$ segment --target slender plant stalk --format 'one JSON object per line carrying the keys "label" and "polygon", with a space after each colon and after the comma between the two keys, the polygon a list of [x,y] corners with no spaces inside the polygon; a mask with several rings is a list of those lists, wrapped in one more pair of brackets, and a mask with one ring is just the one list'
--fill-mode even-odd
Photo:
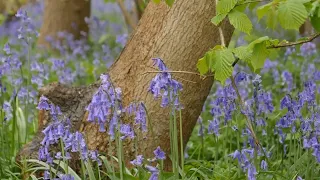
{"label": "slender plant stalk", "polygon": [[184,178],[184,149],[183,142],[184,144],[183,137],[183,132],[182,117],[182,113],[180,108],[179,112],[179,116],[180,122],[179,120],[180,130],[180,151],[181,149],[180,153],[181,163],[182,174],[181,175],[183,180]]}
{"label": "slender plant stalk", "polygon": [[66,174],[68,174],[68,166],[67,161],[65,157],[65,153],[64,146],[62,138],[60,138],[60,146],[62,154],[63,160],[65,167]]}
{"label": "slender plant stalk", "polygon": [[175,173],[175,177],[178,178],[179,178],[179,158],[178,141],[177,124],[177,122],[176,114],[175,110],[173,106],[173,112],[174,110],[173,117],[173,128],[174,140],[173,138],[174,144],[173,143],[174,147],[174,152],[175,166],[176,170]]}

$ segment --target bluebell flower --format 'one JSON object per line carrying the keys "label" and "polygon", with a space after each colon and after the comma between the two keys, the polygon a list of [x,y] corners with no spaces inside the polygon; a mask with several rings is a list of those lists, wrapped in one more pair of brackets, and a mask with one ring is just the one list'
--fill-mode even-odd
{"label": "bluebell flower", "polygon": [[37,109],[42,110],[49,110],[50,108],[48,103],[48,99],[44,96],[42,95],[40,98],[39,103]]}
{"label": "bluebell flower", "polygon": [[134,131],[129,124],[124,124],[120,125],[120,133],[124,136],[121,136],[121,140],[123,140],[128,137],[128,138],[132,139],[136,136],[135,135]]}
{"label": "bluebell flower", "polygon": [[261,163],[261,169],[263,170],[267,170],[268,169],[268,165],[266,161],[264,160],[262,160]]}
{"label": "bluebell flower", "polygon": [[288,85],[287,86],[286,90],[287,92],[291,92],[294,87],[293,81],[293,77],[291,73],[290,72],[285,70],[286,71],[283,71],[281,76],[283,80],[284,83]]}
{"label": "bluebell flower", "polygon": [[142,155],[139,155],[136,157],[137,158],[129,162],[132,164],[132,165],[141,167],[143,164],[144,159]]}
{"label": "bluebell flower", "polygon": [[152,80],[148,91],[156,98],[162,97],[162,100],[161,107],[165,107],[169,105],[170,103],[174,104],[176,109],[181,109],[182,107],[179,101],[178,96],[179,92],[182,91],[182,84],[172,78],[170,73],[166,72],[168,70],[167,68],[161,59],[157,58],[155,58],[154,60],[153,58],[154,64],[154,66],[157,66],[160,71],[162,71],[163,72],[157,74]]}
{"label": "bluebell flower", "polygon": [[5,102],[2,104],[2,109],[4,110],[5,114],[6,121],[7,120],[13,119],[11,118],[13,117],[11,104],[7,101],[3,101]]}
{"label": "bluebell flower", "polygon": [[4,50],[7,55],[11,54],[11,51],[10,46],[7,42],[4,46],[3,50]]}
{"label": "bluebell flower", "polygon": [[43,176],[44,180],[50,180],[50,172],[48,171],[44,171],[44,178]]}
{"label": "bluebell flower", "polygon": [[309,56],[313,55],[317,53],[316,44],[312,42],[307,42],[309,43],[305,43],[301,45],[300,50],[302,56]]}
{"label": "bluebell flower", "polygon": [[244,72],[241,72],[237,73],[235,77],[235,81],[236,83],[240,83],[240,82],[248,80],[248,74]]}
{"label": "bluebell flower", "polygon": [[75,178],[70,174],[60,174],[59,176],[61,180],[74,180]]}
{"label": "bluebell flower", "polygon": [[145,167],[148,171],[152,173],[149,179],[150,180],[158,180],[159,172],[159,170],[155,167],[149,165],[145,165]]}
{"label": "bluebell flower", "polygon": [[[117,127],[118,119],[121,114],[122,110],[121,105],[121,89],[119,88],[113,88],[113,86],[110,81],[110,77],[107,75],[102,74],[100,77],[101,81],[101,84],[96,93],[94,94],[91,102],[86,109],[88,112],[88,121],[91,122],[96,122],[98,123],[100,128],[99,129],[100,132],[104,132],[106,131],[105,127],[107,122],[109,123],[109,133],[113,138],[114,136],[115,128]],[[111,118],[110,120],[110,116],[111,114]]]}
{"label": "bluebell flower", "polygon": [[254,165],[252,164],[251,163],[248,169],[247,176],[248,176],[248,180],[256,180],[256,175],[258,174]]}
{"label": "bluebell flower", "polygon": [[158,160],[162,160],[166,159],[165,152],[161,150],[162,149],[158,146],[154,152],[155,158]]}
{"label": "bluebell flower", "polygon": [[299,176],[297,176],[296,180],[302,180],[304,179]]}
{"label": "bluebell flower", "polygon": [[204,135],[204,128],[203,121],[201,116],[200,115],[197,122],[199,125],[198,136],[199,136],[203,137]]}
{"label": "bluebell flower", "polygon": [[209,120],[208,133],[209,134],[216,134],[214,135],[218,136],[220,135],[219,130],[220,123],[218,118],[214,118],[213,120]]}

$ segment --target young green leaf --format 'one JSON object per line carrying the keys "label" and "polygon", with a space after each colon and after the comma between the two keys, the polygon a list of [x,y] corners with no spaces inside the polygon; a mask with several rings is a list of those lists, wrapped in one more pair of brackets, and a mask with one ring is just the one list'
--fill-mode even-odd
{"label": "young green leaf", "polygon": [[320,8],[319,4],[315,4],[314,2],[314,6],[316,6],[316,8],[314,10],[313,14],[310,19],[311,19],[311,23],[315,30],[319,32],[320,32]]}
{"label": "young green leaf", "polygon": [[258,9],[257,7],[257,12],[258,20],[259,20],[265,16],[268,12],[272,6],[272,2],[269,3],[259,7]]}
{"label": "young green leaf", "polygon": [[215,79],[219,81],[224,85],[225,82],[227,78],[229,78],[232,74],[233,70],[233,66],[232,65],[235,60],[231,50],[226,48],[222,49],[214,49],[213,52],[212,57],[214,62],[214,67],[213,67],[215,74]]}
{"label": "young green leaf", "polygon": [[262,42],[255,45],[253,49],[253,53],[251,57],[249,58],[247,62],[252,66],[253,70],[255,73],[259,73],[259,71],[263,68],[265,61],[269,54],[270,53],[266,46],[266,42]]}
{"label": "young green leaf", "polygon": [[216,7],[217,13],[216,13],[217,15],[230,12],[236,5],[237,4],[237,0],[220,0],[217,5],[217,9]]}
{"label": "young green leaf", "polygon": [[238,47],[232,50],[234,51],[232,51],[235,55],[235,56],[242,60],[245,60],[251,57],[252,55],[252,51],[254,51],[246,46],[241,46],[239,47]]}
{"label": "young green leaf", "polygon": [[267,17],[266,21],[267,27],[273,29],[273,30],[276,29],[277,25],[278,27],[278,23],[277,16],[278,12],[273,6],[272,9],[271,7],[267,13],[266,17]]}
{"label": "young green leaf", "polygon": [[241,12],[234,10],[232,10],[229,14],[228,16],[231,24],[237,29],[248,34],[250,34],[250,33],[252,29],[252,24],[250,20],[247,16],[247,15]]}
{"label": "young green leaf", "polygon": [[200,59],[199,59],[197,64],[197,68],[201,75],[202,75],[206,74],[209,70],[208,65],[207,65],[205,57],[204,57]]}
{"label": "young green leaf", "polygon": [[172,6],[174,2],[174,0],[165,0],[166,3],[170,6]]}
{"label": "young green leaf", "polygon": [[285,29],[299,29],[299,28],[306,20],[308,16],[308,13],[305,7],[301,1],[295,0],[290,0],[288,1],[282,2],[279,4],[278,13],[278,18],[281,26]]}
{"label": "young green leaf", "polygon": [[227,15],[227,13],[225,13],[217,15],[211,19],[211,22],[215,25],[217,26],[219,23],[220,25],[220,23]]}

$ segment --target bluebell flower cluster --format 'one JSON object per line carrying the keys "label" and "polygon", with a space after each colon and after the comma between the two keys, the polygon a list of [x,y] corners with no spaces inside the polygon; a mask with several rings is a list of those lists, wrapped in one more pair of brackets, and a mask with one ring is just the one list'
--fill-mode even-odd
{"label": "bluebell flower cluster", "polygon": [[160,97],[162,98],[161,107],[166,107],[170,104],[173,104],[177,109],[181,109],[182,107],[179,100],[179,92],[182,91],[182,84],[172,78],[171,74],[168,72],[168,69],[164,63],[160,58],[155,58],[153,59],[154,63],[154,67],[155,65],[161,72],[156,75],[152,80],[150,84],[149,91],[153,94],[154,98],[158,98]]}
{"label": "bluebell flower cluster", "polygon": [[[248,180],[256,180],[256,176],[258,173],[256,168],[254,164],[254,159],[255,149],[247,148],[249,149],[242,149],[241,151],[237,150],[231,154],[230,155],[233,159],[237,159],[240,165],[242,170],[247,173],[247,176]],[[266,170],[268,166],[266,161],[262,159],[261,164],[261,169]],[[263,152],[262,154],[260,150],[258,153],[257,151],[257,156],[263,156]],[[265,149],[262,150],[265,151]]]}
{"label": "bluebell flower cluster", "polygon": [[147,115],[146,108],[143,102],[138,102],[140,103],[131,103],[128,107],[124,108],[126,109],[126,112],[129,117],[134,116],[134,125],[139,127],[138,128],[143,132],[147,132]]}
{"label": "bluebell flower cluster", "polygon": [[[150,164],[144,164],[144,158],[142,155],[138,155],[135,160],[130,161],[131,164],[138,167],[142,167],[144,165],[145,169],[151,173],[151,177],[150,175],[149,180],[158,180],[159,174],[159,169],[157,167],[149,165]],[[165,152],[161,150],[162,149],[158,146],[154,151],[154,155],[155,155],[153,159],[147,161],[151,162],[150,163],[155,161],[162,160],[166,159]]]}
{"label": "bluebell flower cluster", "polygon": [[[59,107],[49,103],[49,99],[41,95],[38,107],[39,110],[48,110],[53,120],[42,132],[44,134],[44,138],[41,142],[41,147],[38,152],[39,160],[43,161],[50,165],[53,165],[53,159],[62,160],[71,160],[71,153],[79,153],[79,157],[84,161],[88,161],[89,159],[98,163],[98,165],[101,165],[101,161],[98,156],[99,156],[97,151],[89,151],[84,137],[81,133],[77,131],[73,133],[71,131],[71,124],[68,118],[64,117]],[[62,140],[63,145],[62,149],[63,147],[64,157],[61,151],[54,153],[49,150],[52,145],[59,145]],[[67,174],[68,175],[64,175],[58,176],[63,179],[72,179],[72,176]]]}
{"label": "bluebell flower cluster", "polygon": [[118,88],[114,88],[110,81],[110,77],[107,75],[102,74],[100,77],[101,79],[101,84],[97,91],[93,96],[92,100],[86,109],[88,112],[88,121],[91,122],[96,122],[98,123],[100,128],[99,129],[100,132],[105,132],[107,123],[108,123],[109,127],[108,135],[109,134],[113,139],[115,136],[115,129],[116,129],[119,122],[119,116],[120,116],[122,112],[121,99],[121,90]]}

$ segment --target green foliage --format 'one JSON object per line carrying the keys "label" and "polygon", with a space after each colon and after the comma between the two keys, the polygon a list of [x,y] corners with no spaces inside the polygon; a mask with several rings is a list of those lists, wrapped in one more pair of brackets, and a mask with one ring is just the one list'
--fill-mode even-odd
{"label": "green foliage", "polygon": [[237,4],[237,0],[220,0],[217,5],[216,11],[217,9],[217,15],[225,13],[229,13],[236,5]]}
{"label": "green foliage", "polygon": [[316,31],[320,32],[320,2],[318,1],[314,1],[316,2],[312,3],[312,8],[310,13],[312,14],[310,20],[311,20],[311,24],[312,24]]}
{"label": "green foliage", "polygon": [[[217,48],[217,46],[213,49],[206,53],[204,57],[200,59],[197,65],[199,72],[203,75],[210,71],[215,73],[215,79],[220,81],[222,83],[231,75],[233,69],[232,64],[236,57],[247,63],[251,70],[257,73],[263,68],[265,60],[270,56],[272,48],[279,44],[279,40],[277,39],[272,40],[268,37],[259,37],[246,46],[237,47],[231,50],[224,48]],[[309,13],[311,22],[316,30],[320,31],[320,4],[319,0],[274,0],[257,8],[256,14],[259,21],[264,17],[266,17],[266,23],[268,28],[275,29],[278,25],[277,21],[284,29],[291,29],[298,30],[301,25],[307,20]],[[249,4],[255,3],[253,7],[258,4],[254,1],[244,0],[239,1],[235,0],[220,0],[217,5],[216,9],[217,13],[216,16],[211,19],[211,22],[217,26],[221,23],[224,18],[228,17],[231,24],[235,29],[250,35],[252,29],[252,22],[244,12]]]}
{"label": "green foliage", "polygon": [[223,85],[225,81],[232,73],[233,69],[232,65],[235,60],[231,50],[222,46],[215,46],[211,51],[207,52],[205,56],[201,59],[199,61],[197,65],[198,68],[201,74],[205,74],[206,73],[210,70],[210,71],[215,73],[215,79],[219,81],[220,81]]}
{"label": "green foliage", "polygon": [[250,33],[252,29],[252,24],[250,20],[247,15],[243,13],[236,10],[232,10],[229,14],[229,19],[231,24],[237,29],[248,34],[250,34]]}
{"label": "green foliage", "polygon": [[281,2],[279,4],[278,11],[278,18],[281,26],[285,29],[299,29],[300,26],[306,21],[308,14],[308,13],[305,7],[301,1],[297,0],[287,0],[289,1]]}
{"label": "green foliage", "polygon": [[174,2],[174,0],[165,0],[166,3],[170,6],[172,6]]}
{"label": "green foliage", "polygon": [[220,14],[212,18],[211,21],[213,24],[218,25],[227,15],[227,13],[224,13]]}

